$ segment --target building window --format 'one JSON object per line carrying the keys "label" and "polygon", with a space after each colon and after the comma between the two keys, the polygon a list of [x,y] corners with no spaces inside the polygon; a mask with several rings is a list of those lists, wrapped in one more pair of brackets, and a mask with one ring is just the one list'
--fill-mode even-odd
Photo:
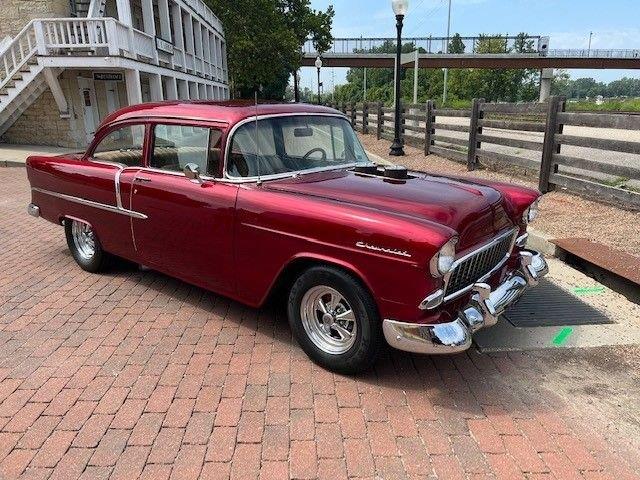
{"label": "building window", "polygon": [[145,126],[139,124],[137,125],[130,125],[122,127],[107,134],[98,144],[93,151],[92,158],[105,161],[122,164],[128,166],[142,166],[143,160],[143,146],[144,142]]}

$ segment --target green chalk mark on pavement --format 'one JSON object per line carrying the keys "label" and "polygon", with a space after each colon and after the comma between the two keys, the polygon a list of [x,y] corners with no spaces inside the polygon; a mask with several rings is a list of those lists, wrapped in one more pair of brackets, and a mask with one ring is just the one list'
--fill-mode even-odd
{"label": "green chalk mark on pavement", "polygon": [[557,335],[553,338],[552,343],[557,346],[560,346],[564,344],[573,331],[573,329],[569,327],[565,327],[559,331]]}
{"label": "green chalk mark on pavement", "polygon": [[575,287],[572,292],[579,296],[596,294],[600,294],[604,293],[604,289],[605,290],[603,286],[595,286],[591,287]]}

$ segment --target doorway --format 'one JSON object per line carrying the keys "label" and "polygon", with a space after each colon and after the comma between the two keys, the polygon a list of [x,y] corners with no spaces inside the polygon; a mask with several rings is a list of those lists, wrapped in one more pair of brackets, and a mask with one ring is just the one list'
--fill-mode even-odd
{"label": "doorway", "polygon": [[78,77],[78,84],[80,97],[82,108],[84,124],[86,135],[86,141],[90,142],[94,135],[98,121],[97,102],[95,93],[94,82],[92,78]]}

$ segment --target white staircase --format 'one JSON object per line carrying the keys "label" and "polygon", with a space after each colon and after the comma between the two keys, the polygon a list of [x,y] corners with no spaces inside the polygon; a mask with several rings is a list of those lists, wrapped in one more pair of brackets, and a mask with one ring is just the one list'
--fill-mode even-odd
{"label": "white staircase", "polygon": [[42,72],[43,68],[38,63],[35,31],[31,21],[22,31],[8,43],[0,54],[0,135],[4,134],[13,123],[33,102],[46,88],[46,83]]}

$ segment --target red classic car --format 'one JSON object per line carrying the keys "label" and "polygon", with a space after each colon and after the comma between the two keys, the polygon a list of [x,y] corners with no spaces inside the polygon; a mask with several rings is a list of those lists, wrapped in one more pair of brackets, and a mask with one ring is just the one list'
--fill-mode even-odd
{"label": "red classic car", "polygon": [[527,223],[536,215],[538,191],[502,183],[444,176],[371,163],[347,119],[338,111],[324,107],[296,104],[257,106],[238,103],[164,102],[132,106],[113,113],[102,123],[86,153],[53,157],[31,156],[26,163],[33,198],[27,212],[64,226],[69,248],[80,267],[93,273],[106,268],[113,257],[122,257],[258,308],[273,294],[288,299],[288,317],[293,334],[310,358],[332,370],[350,373],[370,366],[383,341],[400,350],[432,354],[459,352],[469,347],[473,331],[495,324],[500,313],[547,272],[547,263],[539,253],[525,249]]}

